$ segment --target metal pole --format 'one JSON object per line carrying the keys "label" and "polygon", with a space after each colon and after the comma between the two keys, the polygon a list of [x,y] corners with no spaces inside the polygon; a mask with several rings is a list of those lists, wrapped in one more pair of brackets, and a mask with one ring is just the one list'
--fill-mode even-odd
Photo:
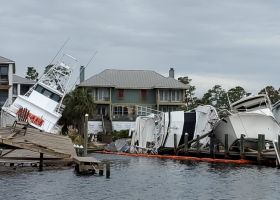
{"label": "metal pole", "polygon": [[83,155],[84,157],[87,156],[87,150],[88,136],[88,114],[85,114],[85,122],[84,127],[85,125],[84,130],[84,144],[83,147],[84,145],[84,150]]}

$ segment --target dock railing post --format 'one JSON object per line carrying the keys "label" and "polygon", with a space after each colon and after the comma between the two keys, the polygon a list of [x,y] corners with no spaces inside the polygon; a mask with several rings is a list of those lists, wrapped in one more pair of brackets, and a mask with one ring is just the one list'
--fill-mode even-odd
{"label": "dock railing post", "polygon": [[177,134],[174,134],[174,152],[176,156],[178,152],[177,151]]}
{"label": "dock railing post", "polygon": [[87,150],[88,136],[88,114],[85,114],[85,122],[84,127],[85,125],[84,130],[84,144],[83,147],[84,145],[83,154],[84,157],[87,156]]}
{"label": "dock railing post", "polygon": [[224,158],[228,158],[229,154],[228,156],[229,153],[228,142],[228,134],[225,134],[224,148]]}
{"label": "dock railing post", "polygon": [[187,155],[188,152],[188,133],[185,133],[184,138],[184,150]]}
{"label": "dock railing post", "polygon": [[244,139],[245,135],[243,134],[241,134],[240,141],[240,158],[243,159],[244,159],[245,155],[244,157]]}

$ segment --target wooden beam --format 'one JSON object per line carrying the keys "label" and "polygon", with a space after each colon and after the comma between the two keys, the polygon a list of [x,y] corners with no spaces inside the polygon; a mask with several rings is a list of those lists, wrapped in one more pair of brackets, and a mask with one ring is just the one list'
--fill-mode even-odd
{"label": "wooden beam", "polygon": [[49,149],[47,148],[39,145],[33,144],[35,143],[19,142],[13,142],[12,140],[6,139],[1,139],[1,143],[12,146],[19,148],[30,150],[35,152],[44,153],[50,155],[57,156],[55,157],[67,158],[71,157],[71,155],[54,151],[55,150]]}

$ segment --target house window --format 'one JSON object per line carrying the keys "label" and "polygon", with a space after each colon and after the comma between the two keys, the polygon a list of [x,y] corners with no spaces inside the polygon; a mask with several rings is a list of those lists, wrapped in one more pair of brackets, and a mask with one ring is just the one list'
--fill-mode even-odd
{"label": "house window", "polygon": [[182,92],[179,90],[172,90],[171,93],[171,97],[172,101],[182,101]]}
{"label": "house window", "polygon": [[13,95],[17,95],[18,93],[18,84],[13,84]]}
{"label": "house window", "polygon": [[0,107],[2,107],[8,98],[8,93],[9,92],[5,91],[0,90]]}
{"label": "house window", "polygon": [[120,106],[115,106],[113,112],[114,115],[122,115],[122,107]]}
{"label": "house window", "polygon": [[29,90],[31,86],[29,85],[24,85],[22,84],[20,88],[20,95],[22,95],[26,94]]}
{"label": "house window", "polygon": [[9,69],[8,65],[0,65],[0,84],[8,84],[8,69]]}
{"label": "house window", "polygon": [[127,115],[128,115],[128,107],[124,106],[115,106],[113,109],[113,114],[116,115],[122,116]]}
{"label": "house window", "polygon": [[107,88],[98,88],[97,91],[96,96],[97,100],[108,101],[109,101],[109,89]]}
{"label": "house window", "polygon": [[169,90],[160,90],[160,100],[163,101],[169,101],[170,99],[170,94]]}
{"label": "house window", "polygon": [[119,99],[122,99],[124,96],[124,90],[122,89],[118,89],[117,94]]}
{"label": "house window", "polygon": [[147,96],[147,90],[143,89],[141,91],[141,96],[142,100],[145,100]]}

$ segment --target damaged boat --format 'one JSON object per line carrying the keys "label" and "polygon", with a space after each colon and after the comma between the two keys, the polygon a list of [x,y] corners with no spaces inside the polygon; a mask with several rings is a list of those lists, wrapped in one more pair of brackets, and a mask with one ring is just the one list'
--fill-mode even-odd
{"label": "damaged boat", "polygon": [[2,109],[1,114],[2,126],[11,125],[16,119],[18,114],[23,108],[29,111],[28,117],[28,121],[30,125],[40,130],[47,132],[54,133],[58,133],[60,129],[57,125],[58,120],[61,118],[64,107],[62,103],[64,97],[67,91],[67,87],[72,73],[72,69],[65,62],[65,56],[71,59],[75,59],[71,56],[65,54],[61,59],[61,61],[59,61],[48,70],[34,85],[26,94],[18,96],[13,103],[6,102]]}
{"label": "damaged boat", "polygon": [[267,95],[259,95],[246,97],[238,101],[231,104],[231,110],[228,117],[223,118],[215,125],[214,130],[214,134],[217,139],[224,145],[225,141],[225,134],[228,134],[228,142],[229,150],[239,149],[239,141],[243,133],[245,138],[245,142],[244,147],[253,150],[257,150],[257,146],[258,134],[265,134],[266,143],[268,143],[272,148],[273,146],[272,142],[277,138],[280,133],[280,127],[273,114],[271,108],[271,104],[269,99]]}
{"label": "damaged boat", "polygon": [[[135,153],[153,153],[157,155],[159,148],[174,148],[174,134],[177,138],[177,142],[176,146],[183,144],[184,140],[184,135],[187,134],[189,141],[193,139],[198,135],[204,135],[211,132],[214,125],[219,119],[218,114],[215,108],[209,105],[204,106],[199,106],[195,109],[191,111],[187,112],[181,111],[176,111],[156,114],[152,114],[147,116],[141,116],[137,117],[136,122],[136,128],[132,132],[132,136],[130,152]],[[201,146],[206,146],[208,142],[208,138],[207,137],[201,140],[200,139]]]}

